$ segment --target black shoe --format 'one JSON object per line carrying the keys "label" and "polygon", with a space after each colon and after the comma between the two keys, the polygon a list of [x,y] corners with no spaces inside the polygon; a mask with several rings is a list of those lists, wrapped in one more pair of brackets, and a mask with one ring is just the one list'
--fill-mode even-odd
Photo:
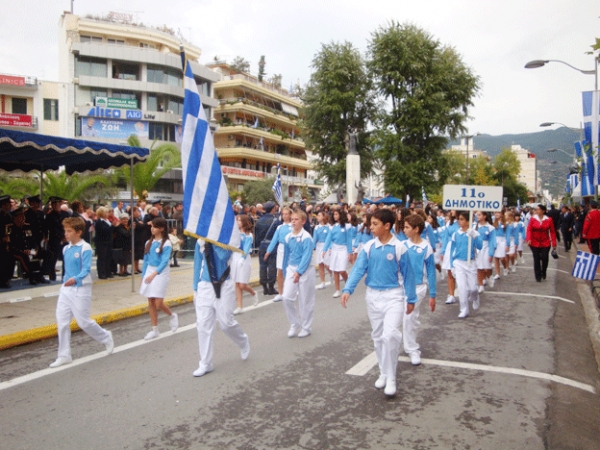
{"label": "black shoe", "polygon": [[37,280],[33,279],[29,279],[29,284],[32,285],[36,285],[38,284]]}
{"label": "black shoe", "polygon": [[49,281],[44,278],[45,277],[41,277],[37,279],[38,283],[45,284],[49,284]]}
{"label": "black shoe", "polygon": [[541,278],[540,277],[536,277],[536,281],[539,282],[541,282]]}
{"label": "black shoe", "polygon": [[546,274],[543,274],[542,277],[543,280],[546,280]]}
{"label": "black shoe", "polygon": [[180,267],[180,265],[178,264],[174,264],[173,267]]}
{"label": "black shoe", "polygon": [[108,278],[107,277],[103,277],[99,276],[98,279],[104,280]]}
{"label": "black shoe", "polygon": [[114,275],[112,274],[109,275],[105,278],[110,278],[108,279],[113,278],[114,278]]}

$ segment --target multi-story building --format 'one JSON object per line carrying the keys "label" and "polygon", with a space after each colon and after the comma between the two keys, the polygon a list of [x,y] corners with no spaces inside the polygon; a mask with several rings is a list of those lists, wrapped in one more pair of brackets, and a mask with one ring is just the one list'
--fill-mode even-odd
{"label": "multi-story building", "polygon": [[275,174],[277,164],[281,165],[282,182],[284,189],[284,199],[298,198],[303,189],[312,199],[317,199],[322,183],[314,178],[312,170],[311,155],[300,136],[300,130],[297,124],[301,104],[289,95],[288,91],[260,81],[251,75],[236,72],[224,62],[218,62],[209,67],[222,75],[222,80],[214,84],[214,94],[219,104],[214,110],[214,118],[219,125],[215,133],[215,144],[224,175],[226,175],[230,189],[241,191],[246,181],[263,179]]}
{"label": "multi-story building", "polygon": [[[59,79],[69,85],[65,97],[68,108],[61,120],[65,122],[66,136],[71,136],[114,143],[122,143],[132,134],[138,135],[143,146],[150,147],[156,139],[159,144],[165,141],[180,142],[184,94],[180,44],[182,42],[198,86],[207,117],[212,117],[212,109],[219,104],[212,96],[213,83],[220,79],[220,75],[197,62],[201,54],[201,49],[183,40],[167,27],[154,28],[134,23],[132,15],[111,13],[103,17],[80,17],[65,11],[60,20],[59,27]],[[180,169],[169,173],[157,184],[157,189],[169,195],[156,196],[151,193],[150,197],[160,197],[170,200],[180,200],[183,193]]]}
{"label": "multi-story building", "polygon": [[521,166],[520,172],[517,181],[525,185],[530,192],[535,195],[541,191],[541,180],[538,175],[536,155],[528,150],[523,148],[519,145],[511,145],[511,150],[516,156]]}
{"label": "multi-story building", "polygon": [[449,151],[460,154],[471,159],[482,157],[489,159],[488,153],[482,150],[474,148],[474,142],[472,137],[467,138],[463,137],[460,145],[452,145],[450,149],[445,151]]}

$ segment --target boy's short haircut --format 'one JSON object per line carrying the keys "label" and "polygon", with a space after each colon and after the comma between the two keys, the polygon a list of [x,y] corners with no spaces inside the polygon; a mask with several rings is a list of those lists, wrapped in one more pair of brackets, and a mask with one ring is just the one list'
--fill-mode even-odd
{"label": "boy's short haircut", "polygon": [[405,224],[407,223],[413,228],[417,228],[419,232],[419,234],[422,233],[425,227],[425,223],[421,216],[417,214],[412,214],[410,215],[404,219]]}
{"label": "boy's short haircut", "polygon": [[394,224],[396,219],[394,214],[391,210],[387,209],[378,209],[373,213],[372,218],[375,218],[382,222],[382,223],[385,227],[386,222],[390,224],[390,230],[391,230]]}
{"label": "boy's short haircut", "polygon": [[299,208],[298,208],[291,214],[296,214],[301,220],[306,221],[307,217],[307,215],[304,211]]}
{"label": "boy's short haircut", "polygon": [[75,231],[79,231],[84,232],[86,227],[85,221],[80,217],[70,217],[66,218],[62,221],[63,227],[69,227],[73,229]]}

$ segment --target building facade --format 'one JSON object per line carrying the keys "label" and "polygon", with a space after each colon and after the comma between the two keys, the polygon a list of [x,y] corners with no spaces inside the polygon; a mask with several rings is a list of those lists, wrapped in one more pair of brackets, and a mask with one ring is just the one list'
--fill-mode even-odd
{"label": "building facade", "polygon": [[511,145],[511,150],[516,156],[521,166],[520,172],[517,181],[525,185],[527,188],[535,197],[537,193],[541,193],[541,178],[538,176],[537,161],[536,155],[528,150],[523,148],[519,145]]}

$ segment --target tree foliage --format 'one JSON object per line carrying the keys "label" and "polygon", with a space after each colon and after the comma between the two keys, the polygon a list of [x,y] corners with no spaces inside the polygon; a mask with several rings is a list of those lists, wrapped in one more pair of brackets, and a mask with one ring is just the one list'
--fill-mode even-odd
{"label": "tree foliage", "polygon": [[359,51],[350,42],[338,43],[322,44],[321,49],[313,60],[312,66],[314,71],[302,98],[304,105],[303,136],[309,148],[320,158],[315,167],[330,186],[345,182],[346,172],[346,137],[349,130],[358,132],[357,149],[361,159],[361,176],[366,176],[372,170],[372,156],[369,143],[369,118],[374,112],[374,100],[364,60]]}
{"label": "tree foliage", "polygon": [[[174,168],[181,166],[181,156],[178,147],[174,144],[167,143],[159,145],[155,148],[156,140],[150,148],[150,154],[147,160],[141,163],[137,163],[133,168],[133,184],[135,193],[139,199],[145,199],[148,193],[165,174]],[[130,167],[124,167],[118,170],[119,174],[127,184],[130,180]],[[140,147],[141,145],[138,137],[132,134],[128,139],[128,145],[135,147]]]}
{"label": "tree foliage", "polygon": [[260,203],[264,203],[268,201],[275,201],[273,190],[272,192],[273,178],[268,178],[263,180],[250,181],[245,184],[243,198],[246,203],[253,205]]}
{"label": "tree foliage", "polygon": [[267,81],[267,82],[277,88],[281,88],[282,80],[282,75],[280,74],[273,74]]}
{"label": "tree foliage", "polygon": [[235,71],[240,72],[248,73],[250,70],[250,63],[244,58],[240,56],[236,56],[233,61],[229,64],[229,67]]}
{"label": "tree foliage", "polygon": [[265,69],[266,63],[265,59],[265,55],[261,55],[258,65],[258,81],[262,82],[266,74]]}
{"label": "tree foliage", "polygon": [[517,182],[521,169],[521,165],[515,153],[509,148],[505,148],[494,158],[493,166],[495,173],[495,178],[499,185],[504,181],[505,183],[509,178]]}
{"label": "tree foliage", "polygon": [[445,147],[449,138],[455,138],[466,131],[464,124],[468,116],[468,107],[473,105],[472,98],[479,92],[479,79],[462,61],[460,56],[453,48],[444,46],[425,31],[413,25],[391,22],[386,28],[382,27],[373,33],[368,49],[370,59],[367,64],[377,91],[388,107],[381,110],[375,121],[375,145],[378,149],[377,154],[385,165],[384,183],[386,191],[401,197],[407,194],[418,198],[422,184],[427,189],[437,191],[441,185],[438,171],[443,161],[441,152]]}
{"label": "tree foliage", "polygon": [[70,202],[75,200],[88,201],[98,199],[98,193],[104,188],[109,188],[113,186],[114,181],[108,172],[102,171],[92,174],[77,174],[69,175],[65,172],[53,172],[49,171],[44,173],[43,183],[44,189],[44,200],[52,196],[64,198]]}
{"label": "tree foliage", "polygon": [[28,195],[32,195],[39,193],[40,187],[39,181],[34,179],[28,173],[20,177],[16,178],[3,173],[0,176],[0,191],[4,195],[10,195],[11,198],[16,199],[20,199]]}

